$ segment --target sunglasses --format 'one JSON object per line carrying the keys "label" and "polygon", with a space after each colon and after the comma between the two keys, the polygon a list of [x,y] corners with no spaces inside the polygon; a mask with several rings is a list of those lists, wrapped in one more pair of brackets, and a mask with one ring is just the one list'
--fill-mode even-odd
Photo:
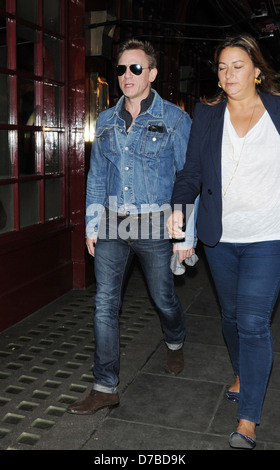
{"label": "sunglasses", "polygon": [[140,64],[133,64],[128,66],[124,65],[118,65],[116,68],[118,77],[124,75],[127,69],[128,67],[134,75],[141,75],[143,70],[152,68],[150,67],[143,68]]}

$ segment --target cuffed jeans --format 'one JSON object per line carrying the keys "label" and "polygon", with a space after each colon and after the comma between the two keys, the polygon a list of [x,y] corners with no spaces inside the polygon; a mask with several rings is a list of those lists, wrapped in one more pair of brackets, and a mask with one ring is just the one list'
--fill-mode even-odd
{"label": "cuffed jeans", "polygon": [[[144,273],[150,294],[158,310],[165,342],[172,349],[176,349],[182,346],[185,338],[185,321],[182,308],[174,289],[173,275],[170,268],[170,260],[172,253],[172,247],[168,238],[154,239],[150,237],[147,239],[139,237],[123,239],[118,232],[114,238],[107,237],[102,239],[98,239],[95,250],[95,269],[96,287],[94,325],[95,344],[94,365],[93,371],[94,375],[94,389],[107,393],[115,393],[119,382],[119,370],[120,366],[119,351],[119,313],[122,301],[122,293],[124,280],[133,256],[137,255]],[[151,230],[152,222],[148,220],[148,225]],[[117,225],[122,222],[118,218]]]}
{"label": "cuffed jeans", "polygon": [[273,360],[273,343],[270,327],[271,315],[279,292],[280,282],[280,240],[263,242],[230,244],[221,242],[214,247],[205,247],[205,251],[221,305],[223,330],[233,367],[234,373],[240,377],[240,391],[238,419],[245,419],[258,424],[260,423],[261,411]]}

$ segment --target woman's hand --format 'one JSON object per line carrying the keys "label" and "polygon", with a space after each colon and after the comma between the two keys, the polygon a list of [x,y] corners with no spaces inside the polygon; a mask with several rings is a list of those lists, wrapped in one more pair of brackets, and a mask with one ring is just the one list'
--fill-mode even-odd
{"label": "woman's hand", "polygon": [[186,259],[191,257],[193,254],[195,249],[184,246],[180,246],[180,244],[174,244],[173,248],[173,252],[174,254],[177,250],[178,252],[178,259],[180,264]]}

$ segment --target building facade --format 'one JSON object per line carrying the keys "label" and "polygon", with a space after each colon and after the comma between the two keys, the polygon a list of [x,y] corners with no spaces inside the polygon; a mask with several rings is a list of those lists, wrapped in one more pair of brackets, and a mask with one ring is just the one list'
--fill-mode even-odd
{"label": "building facade", "polygon": [[217,80],[211,66],[214,45],[226,34],[245,30],[257,35],[279,69],[280,65],[279,42],[279,28],[280,0],[253,0],[221,2],[217,0],[91,0],[0,0],[0,331],[19,321],[36,310],[72,289],[84,289],[93,282],[93,262],[88,255],[85,244],[85,188],[96,119],[102,110],[116,103],[119,97],[119,89],[114,71],[115,59],[120,42],[130,37],[151,40],[157,51],[159,73],[154,85],[162,97],[179,105],[192,116],[195,103],[201,95],[211,93],[217,86]]}

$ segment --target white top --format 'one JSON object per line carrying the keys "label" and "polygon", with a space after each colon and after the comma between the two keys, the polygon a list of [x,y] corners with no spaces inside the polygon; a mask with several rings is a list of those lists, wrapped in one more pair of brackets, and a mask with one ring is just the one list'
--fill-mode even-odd
{"label": "white top", "polygon": [[226,109],[225,115],[222,148],[222,180],[223,210],[222,217],[223,231],[221,241],[241,243],[280,239],[280,137],[267,111],[263,115],[253,128],[243,138],[239,138],[231,123],[228,109]]}

